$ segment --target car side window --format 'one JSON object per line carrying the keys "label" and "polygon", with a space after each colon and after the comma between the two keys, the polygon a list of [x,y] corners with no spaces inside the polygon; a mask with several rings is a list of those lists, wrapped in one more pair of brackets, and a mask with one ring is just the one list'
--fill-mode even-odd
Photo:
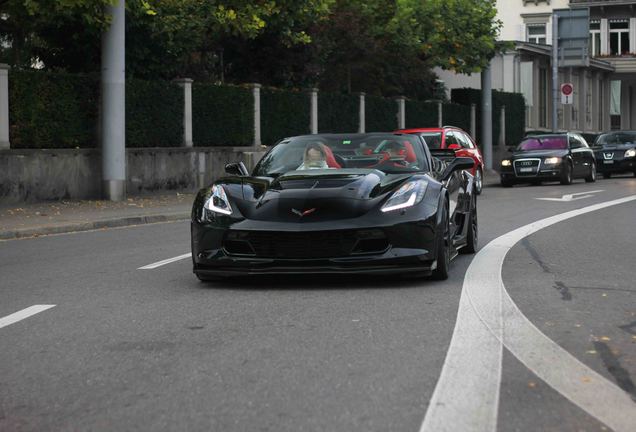
{"label": "car side window", "polygon": [[446,132],[445,139],[445,147],[448,148],[449,148],[450,145],[454,144],[459,145],[459,143],[455,136],[453,132]]}
{"label": "car side window", "polygon": [[462,146],[462,147],[470,149],[474,148],[474,145],[472,141],[468,135],[464,133],[456,133],[460,139]]}
{"label": "car side window", "polygon": [[584,148],[589,148],[589,146],[585,139],[581,135],[577,136],[578,139],[581,144],[581,147]]}
{"label": "car side window", "polygon": [[569,141],[569,144],[571,149],[576,149],[581,147],[581,143],[575,138],[577,137],[571,136],[568,137]]}

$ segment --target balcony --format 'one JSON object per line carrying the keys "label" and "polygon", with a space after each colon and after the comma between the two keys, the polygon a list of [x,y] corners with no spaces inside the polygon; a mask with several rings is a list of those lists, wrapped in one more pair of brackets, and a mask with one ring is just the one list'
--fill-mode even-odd
{"label": "balcony", "polygon": [[633,5],[635,1],[621,0],[570,0],[569,2],[571,6],[604,6],[625,5]]}
{"label": "balcony", "polygon": [[597,59],[602,60],[612,65],[615,69],[615,73],[636,73],[636,56],[623,56],[621,57],[596,57]]}

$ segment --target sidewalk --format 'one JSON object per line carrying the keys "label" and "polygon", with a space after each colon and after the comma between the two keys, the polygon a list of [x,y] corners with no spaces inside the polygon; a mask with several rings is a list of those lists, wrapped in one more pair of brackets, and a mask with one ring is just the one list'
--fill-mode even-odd
{"label": "sidewalk", "polygon": [[138,196],[130,198],[122,202],[116,202],[96,200],[67,200],[39,203],[7,205],[0,206],[0,240],[39,236],[43,235],[154,223],[189,219],[195,194],[172,193],[148,196]]}

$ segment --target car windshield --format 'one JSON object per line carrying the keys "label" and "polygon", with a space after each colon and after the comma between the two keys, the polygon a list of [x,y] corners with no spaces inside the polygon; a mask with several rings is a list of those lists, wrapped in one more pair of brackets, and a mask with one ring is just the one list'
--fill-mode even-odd
{"label": "car windshield", "polygon": [[595,144],[598,145],[623,144],[627,144],[636,143],[636,133],[628,132],[619,132],[615,133],[602,134],[598,137]]}
{"label": "car windshield", "polygon": [[428,170],[422,144],[418,137],[412,135],[370,134],[368,135],[315,135],[303,136],[285,139],[277,144],[257,165],[254,171],[255,176],[275,177],[291,171],[320,169],[325,170],[352,169],[377,169],[388,174],[395,173],[424,171]]}
{"label": "car windshield", "polygon": [[423,138],[427,145],[429,149],[440,149],[441,147],[442,136],[441,132],[426,132],[418,134]]}
{"label": "car windshield", "polygon": [[566,136],[546,136],[544,137],[529,137],[523,140],[519,145],[516,150],[517,151],[548,150],[553,150],[566,149],[568,148]]}

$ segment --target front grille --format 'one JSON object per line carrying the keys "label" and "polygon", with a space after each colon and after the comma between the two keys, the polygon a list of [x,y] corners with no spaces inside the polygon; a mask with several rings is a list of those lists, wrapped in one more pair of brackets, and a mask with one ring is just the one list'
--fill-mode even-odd
{"label": "front grille", "polygon": [[314,231],[304,232],[235,231],[228,232],[224,241],[224,248],[229,255],[250,256],[261,258],[308,259],[344,257],[352,255],[376,253],[381,253],[388,249],[389,244],[383,230],[365,230]]}
{"label": "front grille", "polygon": [[540,165],[540,159],[521,159],[514,161],[514,169],[517,176],[534,176],[538,173]]}

